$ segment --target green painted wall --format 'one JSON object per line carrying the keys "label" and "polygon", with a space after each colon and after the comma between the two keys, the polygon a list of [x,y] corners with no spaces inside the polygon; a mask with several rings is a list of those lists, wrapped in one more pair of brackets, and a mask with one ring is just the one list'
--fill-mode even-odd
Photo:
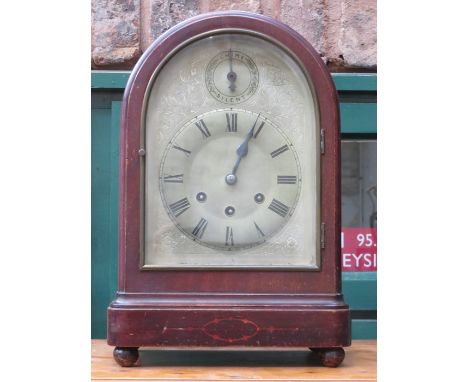
{"label": "green painted wall", "polygon": [[105,104],[94,104],[92,109],[91,134],[92,143],[91,158],[92,191],[91,198],[91,228],[92,232],[91,253],[92,265],[91,269],[92,283],[92,338],[106,338],[106,307],[114,297],[117,286],[118,221],[118,183],[120,102],[111,101],[108,108],[104,108]]}
{"label": "green painted wall", "polygon": [[[106,338],[106,313],[107,307],[113,298],[117,287],[118,172],[120,108],[123,91],[129,76],[129,72],[93,72],[92,75],[91,156],[92,193],[91,197],[92,219],[91,225],[92,233],[91,253],[92,269],[92,338]],[[377,76],[373,74],[334,74],[333,78],[340,97],[340,105],[342,134],[375,138],[377,132],[376,125],[376,88]],[[377,276],[375,272],[367,273],[343,273],[343,291],[346,301],[352,308],[352,331],[354,339],[376,338],[377,326],[376,314],[377,308],[376,294]]]}

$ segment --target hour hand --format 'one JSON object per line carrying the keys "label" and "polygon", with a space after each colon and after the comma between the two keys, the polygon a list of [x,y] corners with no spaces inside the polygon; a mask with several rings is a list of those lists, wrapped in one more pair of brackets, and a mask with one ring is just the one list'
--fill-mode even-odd
{"label": "hour hand", "polygon": [[248,132],[244,140],[241,144],[236,150],[237,158],[236,162],[231,173],[228,173],[225,178],[227,184],[234,185],[237,181],[236,172],[240,164],[242,158],[248,154],[248,144],[250,140],[254,134],[254,130],[260,114],[259,114],[254,124]]}
{"label": "hour hand", "polygon": [[244,140],[238,148],[237,147],[236,153],[238,157],[233,169],[232,174],[236,175],[235,174],[242,158],[246,156],[248,153],[248,144],[250,140],[253,136],[254,134],[254,130],[260,114],[256,118],[255,122],[251,128],[248,132]]}
{"label": "hour hand", "polygon": [[260,116],[260,114],[259,113],[253,125],[249,131],[248,132],[244,140],[241,144],[237,149],[236,152],[239,158],[245,157],[247,155],[248,151],[248,144],[250,140],[253,136],[255,127]]}
{"label": "hour hand", "polygon": [[248,144],[250,139],[252,138],[255,125],[249,130],[249,131],[245,139],[242,143],[237,149],[236,152],[239,157],[243,157],[247,155],[248,153]]}

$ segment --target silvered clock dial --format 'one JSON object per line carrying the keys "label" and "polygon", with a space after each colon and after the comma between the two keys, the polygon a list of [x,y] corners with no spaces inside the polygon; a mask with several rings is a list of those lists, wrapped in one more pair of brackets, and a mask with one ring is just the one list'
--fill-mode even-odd
{"label": "silvered clock dial", "polygon": [[280,128],[260,113],[240,109],[226,108],[200,114],[182,126],[169,143],[163,155],[160,171],[160,191],[166,211],[175,224],[188,238],[208,247],[220,250],[239,250],[253,247],[265,242],[282,228],[293,214],[299,195],[302,181],[299,161],[294,146]]}
{"label": "silvered clock dial", "polygon": [[274,43],[259,35],[235,31],[192,40],[168,57],[147,93],[146,112],[142,127],[145,133],[145,192],[143,268],[226,267],[260,267],[264,268],[295,267],[318,268],[320,261],[316,238],[320,235],[317,220],[319,196],[319,180],[317,176],[319,149],[315,109],[307,78],[294,58]]}

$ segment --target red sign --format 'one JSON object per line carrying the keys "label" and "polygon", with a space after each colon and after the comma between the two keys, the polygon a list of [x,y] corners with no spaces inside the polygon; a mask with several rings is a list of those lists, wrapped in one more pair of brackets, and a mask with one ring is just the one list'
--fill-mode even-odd
{"label": "red sign", "polygon": [[342,228],[341,239],[342,267],[342,272],[368,272],[377,270],[377,228],[366,228],[360,227],[358,228]]}

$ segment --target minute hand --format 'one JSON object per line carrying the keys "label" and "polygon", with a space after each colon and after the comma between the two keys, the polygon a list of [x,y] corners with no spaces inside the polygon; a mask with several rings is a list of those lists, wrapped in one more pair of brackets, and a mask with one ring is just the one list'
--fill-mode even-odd
{"label": "minute hand", "polygon": [[236,175],[235,174],[242,158],[246,156],[248,153],[248,144],[250,140],[253,136],[255,127],[259,117],[258,115],[257,119],[252,127],[247,134],[244,140],[238,148],[237,147],[236,153],[238,156],[237,160],[232,171],[232,174]]}

